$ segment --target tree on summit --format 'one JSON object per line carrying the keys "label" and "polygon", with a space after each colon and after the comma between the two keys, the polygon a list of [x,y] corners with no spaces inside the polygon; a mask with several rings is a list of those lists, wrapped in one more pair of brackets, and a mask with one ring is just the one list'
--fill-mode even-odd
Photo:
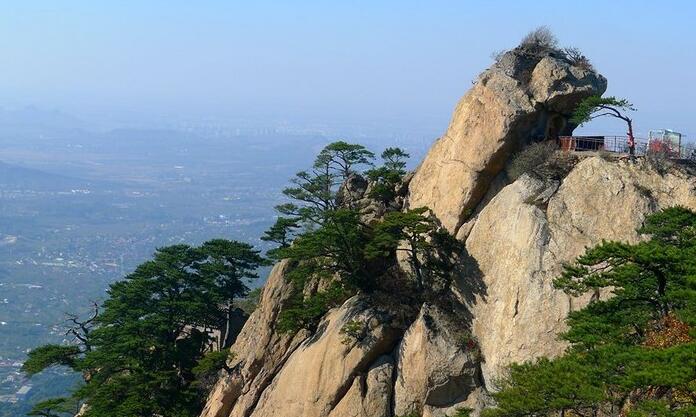
{"label": "tree on summit", "polygon": [[624,121],[627,125],[627,132],[629,151],[630,155],[635,155],[635,139],[633,133],[632,119],[627,116],[627,112],[636,110],[632,104],[627,100],[614,97],[602,97],[598,95],[593,95],[580,102],[575,111],[570,121],[578,125],[582,125],[590,121],[600,117],[610,117],[617,118]]}

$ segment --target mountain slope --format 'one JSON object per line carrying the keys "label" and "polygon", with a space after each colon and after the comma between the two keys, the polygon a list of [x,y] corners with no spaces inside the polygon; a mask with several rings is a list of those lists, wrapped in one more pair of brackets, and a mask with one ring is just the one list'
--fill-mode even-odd
{"label": "mountain slope", "polygon": [[54,174],[35,169],[9,164],[0,161],[0,189],[18,189],[38,191],[63,191],[72,189],[85,188],[89,186],[90,182],[82,180]]}

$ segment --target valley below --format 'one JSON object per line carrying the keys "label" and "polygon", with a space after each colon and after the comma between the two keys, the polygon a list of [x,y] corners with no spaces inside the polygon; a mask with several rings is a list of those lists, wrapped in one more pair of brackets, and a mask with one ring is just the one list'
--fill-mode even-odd
{"label": "valley below", "polygon": [[[19,371],[29,349],[41,344],[66,342],[65,313],[82,314],[89,311],[92,301],[101,302],[109,284],[132,271],[134,267],[150,257],[156,248],[179,243],[195,244],[216,237],[246,241],[264,250],[269,245],[258,238],[275,219],[274,206],[282,201],[281,190],[291,175],[311,160],[313,152],[329,141],[321,135],[257,132],[210,135],[172,130],[136,130],[126,129],[104,132],[48,127],[37,130],[34,126],[4,126],[0,133],[0,335],[0,416],[23,415],[36,400],[63,394],[80,379],[72,373],[58,368],[28,379]],[[424,144],[406,138],[407,145],[416,153],[425,151]],[[251,288],[262,285],[268,271],[264,267],[257,282],[250,283]]]}

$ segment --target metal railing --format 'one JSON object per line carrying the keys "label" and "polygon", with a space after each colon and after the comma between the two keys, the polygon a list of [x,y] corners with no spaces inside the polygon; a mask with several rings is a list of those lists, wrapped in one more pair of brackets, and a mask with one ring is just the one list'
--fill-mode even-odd
{"label": "metal railing", "polygon": [[[622,154],[629,154],[628,136],[561,136],[558,140],[561,150],[566,151],[603,151]],[[668,142],[656,141],[650,142],[646,139],[635,138],[635,156],[644,156],[651,153],[661,154],[673,159],[683,159],[696,160],[696,147],[693,145],[683,145],[677,146]]]}

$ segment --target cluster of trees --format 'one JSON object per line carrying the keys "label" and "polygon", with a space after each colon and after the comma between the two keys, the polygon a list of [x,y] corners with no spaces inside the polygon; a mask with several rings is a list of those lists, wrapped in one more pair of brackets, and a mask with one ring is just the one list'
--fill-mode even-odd
{"label": "cluster of trees", "polygon": [[178,245],[157,249],[153,259],[142,264],[122,280],[111,285],[106,300],[101,306],[95,304],[93,313],[85,320],[71,315],[69,333],[77,343],[69,345],[45,345],[31,351],[22,369],[29,374],[35,374],[50,366],[63,365],[83,374],[85,383],[74,392],[73,399],[52,399],[35,405],[31,415],[60,416],[70,412],[76,403],[85,402],[89,404],[84,416],[197,416],[202,406],[201,386],[209,375],[226,366],[227,352],[206,355],[216,343],[222,349],[226,348],[235,302],[249,293],[246,282],[257,277],[256,269],[267,262],[251,245],[217,238],[197,247]]}
{"label": "cluster of trees", "polygon": [[[574,296],[590,292],[598,295],[586,308],[570,313],[568,320],[569,329],[561,336],[571,344],[566,353],[557,359],[542,359],[512,366],[507,376],[499,382],[500,391],[494,395],[499,407],[484,412],[485,417],[579,416],[684,417],[696,415],[696,213],[681,207],[672,207],[647,217],[644,226],[638,231],[647,238],[636,244],[605,242],[589,250],[572,265],[567,266],[562,276],[555,280],[555,286]],[[601,292],[611,292],[611,297],[598,297]]]}
{"label": "cluster of trees", "polygon": [[[371,292],[381,287],[379,279],[393,265],[397,251],[404,251],[419,290],[438,278],[444,278],[448,256],[440,256],[436,248],[444,248],[449,236],[437,223],[425,207],[403,212],[396,210],[388,212],[381,218],[366,223],[356,202],[340,198],[342,185],[347,183],[352,176],[363,175],[370,179],[366,194],[371,200],[387,205],[396,197],[397,189],[404,176],[408,154],[398,148],[388,148],[381,155],[383,165],[373,166],[374,154],[360,145],[340,141],[329,144],[318,154],[311,169],[297,173],[292,180],[293,185],[282,191],[292,202],[276,207],[281,215],[261,239],[278,243],[278,247],[270,252],[273,257],[288,259],[296,265],[289,275],[295,286],[294,294],[283,307],[278,324],[281,331],[296,331],[301,328],[312,329],[328,309],[340,303],[357,292]],[[308,295],[305,290],[308,280],[324,280],[323,290]]]}

